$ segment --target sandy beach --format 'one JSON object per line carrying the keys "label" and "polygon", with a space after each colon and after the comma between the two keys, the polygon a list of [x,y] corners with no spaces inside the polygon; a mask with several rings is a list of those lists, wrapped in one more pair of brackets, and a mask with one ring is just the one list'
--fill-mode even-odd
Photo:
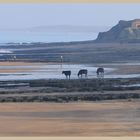
{"label": "sandy beach", "polygon": [[0,136],[140,136],[139,109],[139,100],[125,101],[121,101],[117,100],[115,101],[89,102],[73,103],[42,103],[4,103],[0,104],[0,123],[2,127],[0,127]]}

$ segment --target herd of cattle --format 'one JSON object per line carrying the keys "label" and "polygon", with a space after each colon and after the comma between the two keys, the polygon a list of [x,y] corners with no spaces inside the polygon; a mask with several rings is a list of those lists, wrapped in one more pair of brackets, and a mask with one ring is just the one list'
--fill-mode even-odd
{"label": "herd of cattle", "polygon": [[[98,78],[103,78],[104,76],[104,68],[103,67],[99,67],[99,69],[98,67],[96,73]],[[80,69],[77,75],[77,76],[82,78],[82,77],[84,74],[86,78],[88,74],[88,70],[86,69],[81,69],[81,71]],[[64,74],[68,80],[68,77],[70,80],[71,72],[72,71],[62,71],[62,74]]]}

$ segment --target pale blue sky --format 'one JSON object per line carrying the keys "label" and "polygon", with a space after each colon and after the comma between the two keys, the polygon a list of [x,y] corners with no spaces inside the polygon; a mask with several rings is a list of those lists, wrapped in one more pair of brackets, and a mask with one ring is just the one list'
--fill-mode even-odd
{"label": "pale blue sky", "polygon": [[85,25],[112,26],[118,23],[119,20],[132,20],[130,19],[140,18],[140,4],[105,4],[101,3],[103,4],[0,4],[0,28],[22,28],[38,26],[47,25]]}

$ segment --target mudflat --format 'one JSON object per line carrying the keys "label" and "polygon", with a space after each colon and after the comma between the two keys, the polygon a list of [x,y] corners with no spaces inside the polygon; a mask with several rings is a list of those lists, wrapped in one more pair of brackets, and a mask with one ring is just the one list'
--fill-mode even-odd
{"label": "mudflat", "polygon": [[140,136],[140,108],[139,99],[133,99],[131,100],[122,100],[86,102],[82,102],[60,103],[1,103],[0,106],[0,136]]}
{"label": "mudflat", "polygon": [[0,62],[0,73],[12,73],[25,72],[29,72],[35,69],[36,68],[30,67],[27,66],[39,66],[44,64],[40,63],[35,63],[21,62]]}
{"label": "mudflat", "polygon": [[[0,62],[0,73],[13,73],[26,72],[30,72],[36,70],[36,71],[40,70],[40,67],[46,65],[51,65],[49,64],[56,65],[54,64],[60,65],[60,63],[51,63],[45,62],[47,63],[39,62],[19,62],[13,61],[9,62],[3,61],[5,62]],[[115,69],[111,72],[108,73],[110,74],[122,74],[120,75],[127,74],[139,74],[140,72],[140,64],[138,63],[107,63],[105,64],[105,63],[101,65],[107,68],[111,68]],[[98,64],[89,64],[94,67],[98,67],[100,65]],[[72,62],[71,65],[73,64]]]}

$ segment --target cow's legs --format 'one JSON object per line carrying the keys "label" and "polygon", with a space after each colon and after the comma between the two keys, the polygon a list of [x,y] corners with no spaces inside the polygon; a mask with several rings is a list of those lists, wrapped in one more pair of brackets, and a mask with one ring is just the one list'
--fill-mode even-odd
{"label": "cow's legs", "polygon": [[102,73],[98,72],[100,73],[97,74],[99,79],[103,78],[102,77]]}
{"label": "cow's legs", "polygon": [[99,78],[99,73],[97,73],[97,78]]}
{"label": "cow's legs", "polygon": [[104,73],[102,73],[102,78],[104,78]]}

